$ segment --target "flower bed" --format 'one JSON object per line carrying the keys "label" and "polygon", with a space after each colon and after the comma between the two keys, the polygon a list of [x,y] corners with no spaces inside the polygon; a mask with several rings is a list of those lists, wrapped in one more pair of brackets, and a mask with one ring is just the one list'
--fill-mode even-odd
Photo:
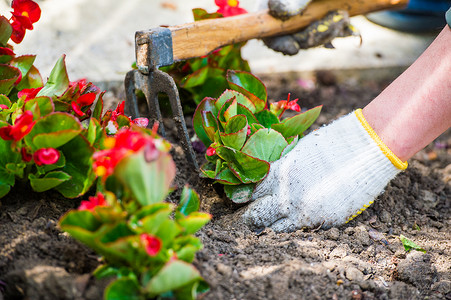
{"label": "flower bed", "polygon": [[[213,219],[198,234],[205,247],[196,254],[194,264],[212,288],[202,299],[281,299],[300,298],[339,299],[343,298],[368,299],[423,299],[426,295],[433,299],[444,298],[449,291],[450,245],[450,212],[451,186],[444,179],[450,173],[451,154],[445,148],[451,145],[449,132],[410,161],[410,167],[388,186],[385,194],[358,218],[344,226],[328,230],[297,231],[289,234],[276,234],[270,230],[254,233],[233,220],[233,214],[238,208],[224,194],[222,188],[192,172],[179,146],[175,144],[172,153],[178,170],[175,183],[181,187],[188,181],[201,196],[201,210],[213,214]],[[3,198],[0,210],[0,226],[2,233],[0,244],[0,278],[6,299],[20,299],[26,296],[32,299],[100,299],[108,280],[97,280],[90,274],[99,264],[96,254],[58,229],[57,220],[69,209],[78,207],[81,200],[65,200],[57,192],[36,193],[20,185]],[[283,99],[290,90],[302,107],[313,107],[320,103],[325,104],[316,126],[369,102],[395,76],[368,80],[358,83],[354,82],[366,74],[361,73],[335,77],[330,73],[319,73],[314,79],[317,86],[304,88],[306,82],[294,74],[260,76],[267,86],[269,99]],[[398,237],[402,234],[423,247],[427,252],[405,251]],[[181,195],[181,188],[170,196],[170,201],[175,203]],[[374,78],[377,70],[370,70]],[[170,135],[169,139],[175,140],[176,135]],[[343,76],[347,81],[339,81]]]}

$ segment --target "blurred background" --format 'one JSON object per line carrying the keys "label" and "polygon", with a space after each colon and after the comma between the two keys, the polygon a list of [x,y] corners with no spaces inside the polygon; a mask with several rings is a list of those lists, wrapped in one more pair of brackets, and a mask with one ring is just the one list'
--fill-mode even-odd
{"label": "blurred background", "polygon": [[[175,25],[193,21],[191,9],[197,7],[203,8],[212,13],[217,9],[213,0],[43,0],[37,1],[42,10],[41,20],[34,25],[35,29],[27,32],[24,41],[15,48],[17,54],[37,54],[36,65],[44,78],[48,76],[54,64],[61,55],[65,53],[69,76],[72,81],[83,77],[94,82],[121,82],[134,61],[134,31],[149,29],[161,25]],[[264,74],[278,72],[306,72],[322,69],[345,69],[407,67],[424,51],[437,34],[437,29],[419,33],[410,33],[398,31],[377,25],[362,16],[352,18],[352,24],[360,30],[363,41],[360,46],[360,39],[355,37],[341,39],[334,42],[335,49],[318,48],[302,51],[298,55],[290,57],[268,50],[259,39],[248,42],[243,51],[243,57],[249,61],[252,71],[257,74]],[[255,0],[241,0],[240,5],[249,11],[255,11]],[[1,0],[0,11],[9,18],[10,1]],[[382,21],[388,19],[382,15]]]}

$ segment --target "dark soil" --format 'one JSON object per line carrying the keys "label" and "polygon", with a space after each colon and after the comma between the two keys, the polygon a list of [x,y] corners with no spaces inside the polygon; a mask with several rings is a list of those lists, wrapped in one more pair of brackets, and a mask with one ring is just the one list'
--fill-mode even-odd
{"label": "dark soil", "polygon": [[[343,226],[326,230],[301,230],[291,233],[276,234],[270,228],[256,234],[238,222],[231,222],[233,214],[238,208],[225,198],[221,187],[197,176],[188,164],[180,146],[174,144],[173,155],[178,168],[176,185],[181,187],[188,182],[202,197],[202,210],[212,213],[214,219],[198,233],[204,244],[204,249],[199,252],[194,263],[212,288],[202,299],[451,299],[451,132],[449,130],[411,160],[409,168],[392,181],[374,205],[353,221]],[[65,199],[57,193],[34,193],[25,185],[18,184],[0,203],[0,299],[101,299],[103,290],[107,282],[95,280],[90,274],[98,264],[98,256],[57,228],[57,221],[64,212],[79,205],[80,200]],[[276,100],[286,99],[288,91],[306,109],[323,103],[323,111],[315,126],[319,126],[368,103],[392,80],[399,74],[400,70],[371,70],[354,72],[321,72],[314,74],[289,74],[260,76],[267,86],[270,98]],[[425,249],[426,253],[416,251],[406,252],[399,239],[401,233]],[[123,96],[120,87],[118,92],[111,96],[112,103]],[[176,190],[169,200],[178,199],[180,190]],[[169,139],[175,140],[175,133],[169,130]]]}

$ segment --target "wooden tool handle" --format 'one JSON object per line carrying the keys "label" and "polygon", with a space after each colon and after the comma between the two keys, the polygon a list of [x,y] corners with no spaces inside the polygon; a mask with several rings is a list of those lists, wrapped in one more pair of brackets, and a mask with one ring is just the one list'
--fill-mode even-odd
{"label": "wooden tool handle", "polygon": [[173,57],[174,61],[203,56],[220,47],[227,45],[246,41],[251,39],[291,33],[298,31],[307,26],[314,21],[323,17],[329,12],[335,10],[347,10],[351,16],[369,13],[380,10],[401,8],[408,4],[408,0],[320,0],[312,2],[302,14],[293,17],[285,21],[279,20],[269,15],[268,11],[263,11],[224,18],[205,20],[195,22],[177,26],[169,27],[172,33],[173,51]]}

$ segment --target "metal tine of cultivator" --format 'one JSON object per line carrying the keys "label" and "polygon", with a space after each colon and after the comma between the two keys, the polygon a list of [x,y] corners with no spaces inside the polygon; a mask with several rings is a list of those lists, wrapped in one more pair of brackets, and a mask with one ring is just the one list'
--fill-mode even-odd
{"label": "metal tine of cultivator", "polygon": [[[125,79],[125,86],[127,103],[126,108],[134,119],[140,116],[136,90],[141,90],[145,96],[149,112],[150,119],[160,123],[159,131],[164,138],[165,132],[158,97],[159,93],[163,93],[167,95],[170,103],[173,116],[180,139],[181,145],[189,162],[199,171],[199,168],[194,151],[191,144],[184,117],[177,86],[171,76],[159,70],[158,67],[172,64],[172,44],[172,40],[171,31],[165,28],[158,28],[146,31],[140,31],[136,33],[135,40],[137,63],[138,70],[133,70],[128,72]],[[140,59],[144,56],[144,60]]]}

